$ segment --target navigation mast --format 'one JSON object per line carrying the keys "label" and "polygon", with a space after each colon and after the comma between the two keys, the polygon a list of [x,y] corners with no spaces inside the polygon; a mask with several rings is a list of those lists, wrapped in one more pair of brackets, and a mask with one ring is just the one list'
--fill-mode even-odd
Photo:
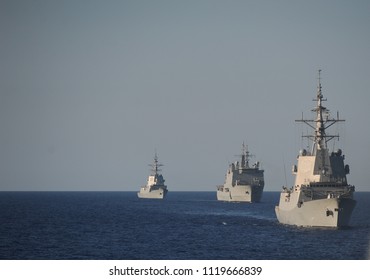
{"label": "navigation mast", "polygon": [[236,155],[241,157],[240,168],[242,169],[246,169],[250,168],[249,165],[249,161],[250,159],[253,155],[249,152],[247,144],[246,146],[243,140],[242,147],[242,151],[241,155]]}
{"label": "navigation mast", "polygon": [[163,166],[163,164],[160,164],[158,160],[157,152],[155,152],[154,160],[155,161],[151,164],[148,165],[152,167],[152,169],[151,170],[155,176],[158,175],[161,170],[159,167]]}
{"label": "navigation mast", "polygon": [[304,119],[302,114],[302,119],[294,121],[298,122],[302,122],[306,124],[311,127],[314,131],[314,135],[304,135],[301,137],[308,138],[313,141],[311,155],[316,155],[317,150],[327,150],[327,144],[330,140],[334,139],[339,139],[339,135],[327,135],[326,130],[334,124],[338,122],[344,122],[344,119],[339,119],[339,114],[337,111],[337,119],[330,118],[330,112],[327,108],[323,106],[323,102],[328,100],[325,97],[325,100],[322,93],[321,76],[321,70],[318,70],[318,79],[317,94],[317,98],[312,100],[317,102],[317,106],[311,111],[316,112],[316,119]]}

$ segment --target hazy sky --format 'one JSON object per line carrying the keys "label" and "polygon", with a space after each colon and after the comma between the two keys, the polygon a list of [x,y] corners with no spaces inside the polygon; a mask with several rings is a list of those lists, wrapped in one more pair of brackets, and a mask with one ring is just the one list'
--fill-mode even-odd
{"label": "hazy sky", "polygon": [[138,190],[146,181],[155,150],[164,166],[163,173],[170,191],[215,190],[216,185],[222,184],[228,164],[236,160],[244,141],[265,170],[266,191],[278,191],[285,183],[292,184],[291,168],[301,147],[307,145],[300,137],[308,128],[294,122],[303,113],[309,118],[316,92],[318,69],[322,69],[323,95],[329,100],[325,104],[334,114],[337,110],[346,121],[330,131],[341,134],[340,142],[335,141],[335,148],[342,148],[351,169],[348,181],[360,191],[369,191],[370,119],[370,1],[205,1],[137,1],[56,1],[0,0],[0,190]]}

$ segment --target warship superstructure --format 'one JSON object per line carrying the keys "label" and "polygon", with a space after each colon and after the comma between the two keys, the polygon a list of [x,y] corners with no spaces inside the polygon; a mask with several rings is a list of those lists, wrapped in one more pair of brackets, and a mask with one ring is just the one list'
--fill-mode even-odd
{"label": "warship superstructure", "polygon": [[241,162],[237,161],[234,163],[230,164],[225,177],[225,181],[223,185],[217,187],[217,199],[221,201],[238,202],[259,202],[261,199],[264,187],[264,170],[259,169],[259,162],[257,162],[251,166],[249,166],[249,160],[251,156],[247,148],[243,143],[242,147]]}
{"label": "warship superstructure", "polygon": [[279,222],[285,224],[307,227],[331,227],[336,228],[350,225],[349,224],[352,212],[356,204],[353,195],[355,188],[347,183],[346,175],[349,174],[349,166],[344,164],[345,157],[340,149],[330,152],[328,146],[328,142],[334,139],[339,139],[339,135],[335,135],[327,134],[327,129],[336,123],[345,121],[339,118],[338,112],[336,118],[332,118],[328,109],[322,105],[325,100],[323,96],[319,69],[317,96],[314,100],[317,106],[312,110],[316,116],[314,119],[304,119],[302,114],[302,119],[295,122],[301,122],[306,124],[314,130],[313,135],[302,135],[312,141],[310,152],[303,148],[299,153],[298,158],[298,164],[293,166],[292,172],[295,176],[295,183],[293,187],[289,189],[284,186],[280,196],[279,205],[275,207],[276,216]]}
{"label": "warship superstructure", "polygon": [[149,165],[153,168],[151,169],[152,173],[149,176],[146,185],[141,187],[139,192],[137,194],[139,198],[161,199],[162,199],[166,196],[167,192],[168,192],[167,187],[164,183],[165,181],[162,175],[159,172],[162,170],[158,168],[162,166],[164,166],[158,162],[158,158],[157,153],[155,153],[154,160],[154,162]]}

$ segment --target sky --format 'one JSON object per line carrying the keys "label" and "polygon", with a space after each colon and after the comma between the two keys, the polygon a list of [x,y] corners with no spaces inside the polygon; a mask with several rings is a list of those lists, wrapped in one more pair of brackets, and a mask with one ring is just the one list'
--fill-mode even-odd
{"label": "sky", "polygon": [[337,111],[347,121],[331,128],[330,133],[340,133],[339,141],[331,142],[330,147],[342,149],[351,171],[347,178],[357,191],[370,191],[368,160],[370,156],[370,129],[366,123],[370,121],[370,1],[272,1],[162,0],[152,1],[34,0],[0,0],[0,191],[135,191],[146,182],[155,151],[163,164],[162,173],[170,191],[213,191],[223,183],[228,165],[236,160],[244,141],[254,156],[251,161],[259,161],[265,172],[265,191],[279,191],[283,185],[293,185],[294,178],[290,171],[300,149],[308,144],[300,137],[310,130],[294,121],[302,116],[311,117],[320,69],[325,105],[335,116]]}

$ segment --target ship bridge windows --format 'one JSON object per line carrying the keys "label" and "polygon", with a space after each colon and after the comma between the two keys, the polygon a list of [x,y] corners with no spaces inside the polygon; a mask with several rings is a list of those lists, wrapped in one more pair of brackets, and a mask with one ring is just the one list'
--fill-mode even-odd
{"label": "ship bridge windows", "polygon": [[332,182],[322,182],[314,183],[316,182],[311,182],[309,185],[309,187],[313,187],[326,188],[335,188],[344,187],[345,185],[343,183],[339,182],[340,183]]}

